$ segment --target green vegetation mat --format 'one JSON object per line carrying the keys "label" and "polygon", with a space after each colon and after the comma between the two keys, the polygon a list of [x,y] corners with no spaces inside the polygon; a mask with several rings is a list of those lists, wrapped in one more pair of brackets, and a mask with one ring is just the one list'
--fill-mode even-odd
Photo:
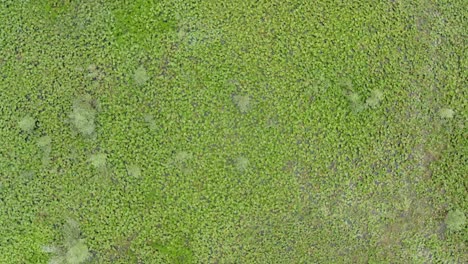
{"label": "green vegetation mat", "polygon": [[467,1],[395,0],[369,1],[283,1],[275,0],[195,1],[1,0],[0,5],[0,263],[448,263],[467,263],[467,138]]}

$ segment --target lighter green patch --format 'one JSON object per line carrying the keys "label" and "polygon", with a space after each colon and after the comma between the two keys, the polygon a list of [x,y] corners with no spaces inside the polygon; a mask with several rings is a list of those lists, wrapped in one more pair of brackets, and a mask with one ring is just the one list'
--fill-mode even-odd
{"label": "lighter green patch", "polygon": [[146,70],[143,66],[140,66],[140,67],[136,69],[134,73],[134,77],[135,83],[139,86],[144,85],[149,79],[149,77]]}
{"label": "lighter green patch", "polygon": [[80,239],[67,251],[66,256],[67,263],[73,264],[77,264],[85,262],[90,256],[90,254],[88,248],[84,242],[84,240]]}
{"label": "lighter green patch", "polygon": [[371,108],[374,108],[378,106],[382,100],[384,96],[382,91],[378,90],[374,90],[371,92],[371,96],[366,100],[366,105]]}
{"label": "lighter green patch", "polygon": [[251,100],[250,96],[246,95],[235,95],[233,98],[233,100],[235,104],[238,108],[241,113],[245,113],[249,111],[251,106]]}
{"label": "lighter green patch", "polygon": [[155,131],[159,128],[158,127],[153,115],[149,114],[145,114],[143,118],[148,127],[151,131]]}
{"label": "lighter green patch", "polygon": [[365,109],[365,105],[362,101],[361,97],[360,96],[357,92],[352,92],[347,95],[347,96],[351,109],[355,112],[359,112]]}
{"label": "lighter green patch", "polygon": [[461,211],[457,209],[457,210],[450,211],[447,215],[445,222],[447,226],[447,228],[451,231],[460,231],[465,227],[466,223],[466,218],[465,214]]}
{"label": "lighter green patch", "polygon": [[94,168],[99,169],[105,168],[107,163],[107,155],[103,153],[98,153],[96,154],[92,154],[88,160]]}
{"label": "lighter green patch", "polygon": [[134,164],[131,164],[127,165],[127,172],[130,177],[139,178],[140,178],[141,174],[141,170],[139,166]]}
{"label": "lighter green patch", "polygon": [[80,238],[81,232],[77,222],[72,219],[68,219],[63,227],[63,236],[64,240],[61,245],[46,245],[42,247],[42,252],[51,254],[55,255],[49,260],[49,263],[64,264],[78,264],[85,263],[89,259],[91,255],[85,242],[85,240]]}
{"label": "lighter green patch", "polygon": [[444,119],[452,119],[455,113],[454,110],[447,108],[443,108],[439,110],[439,116]]}
{"label": "lighter green patch", "polygon": [[35,128],[36,127],[35,122],[36,124],[36,119],[30,116],[26,116],[22,118],[18,123],[19,128],[23,131],[28,133],[32,132]]}
{"label": "lighter green patch", "polygon": [[243,172],[247,170],[249,166],[249,160],[245,157],[238,157],[235,162],[235,165],[238,171]]}
{"label": "lighter green patch", "polygon": [[52,142],[52,141],[51,137],[46,135],[41,137],[37,140],[37,146],[42,149],[48,149],[50,146]]}
{"label": "lighter green patch", "polygon": [[95,131],[96,127],[95,122],[97,111],[96,107],[93,103],[93,99],[89,96],[85,96],[80,98],[79,98],[74,101],[72,111],[69,116],[71,122],[75,130],[82,134],[83,136],[88,137],[93,135]]}

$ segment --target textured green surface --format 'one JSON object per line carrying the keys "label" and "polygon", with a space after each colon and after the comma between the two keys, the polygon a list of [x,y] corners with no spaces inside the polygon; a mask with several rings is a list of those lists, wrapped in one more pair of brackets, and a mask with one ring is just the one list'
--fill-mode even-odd
{"label": "textured green surface", "polygon": [[467,184],[467,112],[466,5],[462,0],[444,1],[142,1],[11,1],[0,1],[0,263],[84,263],[93,263],[468,263],[466,240]]}

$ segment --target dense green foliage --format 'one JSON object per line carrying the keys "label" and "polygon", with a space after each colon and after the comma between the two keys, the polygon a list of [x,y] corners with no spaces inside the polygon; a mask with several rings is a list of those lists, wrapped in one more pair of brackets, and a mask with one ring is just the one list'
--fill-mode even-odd
{"label": "dense green foliage", "polygon": [[372,1],[184,1],[180,0],[88,1],[49,0],[27,1],[2,0],[0,10],[0,263],[217,263],[468,263],[466,239],[468,133],[466,128],[467,112],[466,5],[462,0]]}

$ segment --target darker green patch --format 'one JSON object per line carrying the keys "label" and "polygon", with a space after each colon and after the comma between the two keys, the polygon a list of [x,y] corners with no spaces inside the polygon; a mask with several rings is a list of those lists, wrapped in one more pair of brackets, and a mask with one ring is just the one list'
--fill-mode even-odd
{"label": "darker green patch", "polygon": [[114,36],[118,45],[132,45],[137,44],[145,48],[149,49],[155,45],[164,34],[174,31],[177,25],[177,21],[172,16],[165,13],[161,6],[155,5],[149,1],[134,1],[125,8],[116,10],[114,12],[115,23],[114,26]]}
{"label": "darker green patch", "polygon": [[183,246],[181,242],[179,241],[169,245],[165,245],[161,243],[157,242],[153,242],[152,241],[151,246],[159,252],[169,257],[171,261],[171,263],[184,264],[192,263],[194,262],[193,255],[192,251],[188,248]]}
{"label": "darker green patch", "polygon": [[61,15],[65,14],[71,10],[71,0],[48,0],[46,1],[42,1],[43,3],[43,9],[47,16],[51,21],[55,21]]}

